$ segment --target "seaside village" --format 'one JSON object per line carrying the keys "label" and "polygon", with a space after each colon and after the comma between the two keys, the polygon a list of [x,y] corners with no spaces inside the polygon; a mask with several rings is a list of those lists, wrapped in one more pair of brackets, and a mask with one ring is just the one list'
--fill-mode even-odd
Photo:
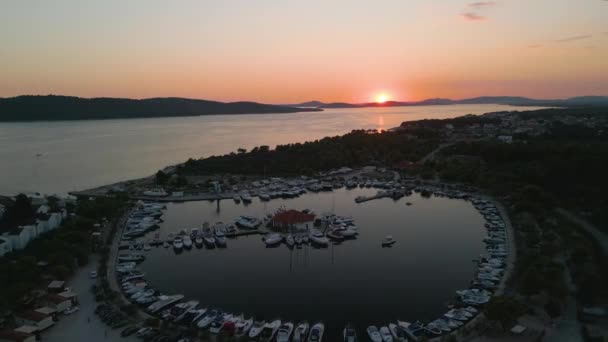
{"label": "seaside village", "polygon": [[[309,209],[280,207],[276,212],[263,217],[241,216],[230,222],[202,222],[200,226],[183,229],[176,234],[161,236],[157,229],[165,209],[165,201],[174,197],[160,188],[146,192],[128,219],[121,236],[120,251],[115,271],[125,298],[139,306],[142,311],[163,321],[196,329],[201,333],[241,336],[253,339],[284,341],[321,341],[326,327],[312,316],[305,323],[278,319],[269,321],[257,319],[252,315],[227,312],[219,308],[209,307],[195,299],[188,299],[180,293],[163,293],[146,280],[138,265],[146,260],[146,252],[154,248],[173,248],[177,254],[195,249],[227,248],[231,238],[241,235],[258,234],[262,236],[261,247],[277,247],[283,245],[290,249],[305,246],[320,248],[357,238],[360,229],[353,218],[324,213],[318,214]],[[374,170],[391,176],[380,178],[360,177],[359,170],[344,168],[337,172],[319,177],[275,178],[257,180],[239,189],[235,187],[225,193],[215,192],[218,197],[247,205],[256,197],[263,201],[270,201],[276,198],[294,198],[308,192],[334,191],[338,189],[377,188],[377,195],[354,199],[358,203],[385,197],[397,199],[417,193],[422,195],[455,198],[470,201],[484,217],[487,235],[484,239],[487,251],[475,260],[477,272],[468,289],[455,289],[453,299],[442,316],[425,322],[397,320],[378,326],[357,327],[366,333],[372,341],[416,341],[450,334],[472,321],[493,295],[503,291],[503,275],[508,267],[508,237],[505,221],[496,205],[471,189],[452,185],[393,178],[393,172],[385,170]],[[101,305],[96,312],[110,326],[123,326],[128,319],[117,312],[109,305]],[[133,325],[123,331],[128,335],[134,334],[146,340],[162,340],[163,333],[155,328]],[[345,341],[353,341],[358,331],[352,326],[330,328],[342,329]],[[387,247],[399,242],[387,235],[382,241],[378,241],[378,248]]]}
{"label": "seaside village", "polygon": [[[68,287],[65,281],[53,280],[52,276],[48,275],[43,278],[47,286],[40,287],[25,298],[23,298],[22,309],[12,312],[0,312],[0,327],[5,326],[7,320],[12,321],[13,328],[0,328],[0,341],[24,341],[29,342],[38,340],[42,332],[50,328],[59,321],[62,315],[68,315],[78,310],[78,295]],[[70,196],[65,198],[53,197],[52,204],[46,196],[36,193],[27,196],[27,200],[31,205],[34,211],[26,224],[15,226],[2,226],[0,233],[0,259],[11,253],[18,253],[37,240],[58,229],[68,216],[67,204],[76,200]],[[0,223],[9,215],[8,208],[14,204],[15,198],[0,196]],[[48,262],[42,260],[37,262],[36,266],[43,274],[48,267]],[[0,278],[7,275],[0,273]]]}

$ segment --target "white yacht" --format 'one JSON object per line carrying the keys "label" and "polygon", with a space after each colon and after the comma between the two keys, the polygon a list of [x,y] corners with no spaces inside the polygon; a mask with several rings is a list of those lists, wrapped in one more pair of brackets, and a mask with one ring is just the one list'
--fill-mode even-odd
{"label": "white yacht", "polygon": [[240,336],[247,334],[253,325],[253,318],[251,317],[247,319],[244,318],[235,324],[235,335]]}
{"label": "white yacht", "polygon": [[240,196],[244,204],[245,203],[250,203],[252,202],[252,198],[248,191],[243,191]]}
{"label": "white yacht", "polygon": [[255,321],[250,329],[248,334],[249,338],[255,339],[256,338],[260,335],[266,324],[266,321]]}
{"label": "white yacht", "polygon": [[241,199],[240,195],[236,193],[233,195],[233,199],[235,203],[240,203]]}
{"label": "white yacht", "polygon": [[271,233],[266,236],[265,235],[264,242],[267,246],[275,246],[282,242],[283,238],[283,237],[281,234],[277,233]]}
{"label": "white yacht", "polygon": [[323,323],[319,322],[319,323],[314,324],[310,330],[310,333],[308,338],[308,342],[321,342],[323,337],[325,327]]}
{"label": "white yacht", "polygon": [[382,326],[379,331],[383,342],[393,342],[393,337],[388,327],[386,326]]}
{"label": "white yacht", "polygon": [[281,320],[275,320],[273,321],[265,324],[263,329],[262,330],[260,335],[261,339],[268,340],[268,341],[272,340],[275,336],[278,330],[281,325]]}
{"label": "white yacht", "polygon": [[382,246],[391,246],[396,242],[392,236],[391,235],[387,235],[382,241]]}
{"label": "white yacht", "polygon": [[293,332],[294,327],[293,323],[289,322],[285,322],[280,326],[278,331],[276,335],[276,342],[289,342],[291,338],[291,336]]}
{"label": "white yacht", "polygon": [[285,240],[287,245],[290,247],[293,247],[295,244],[295,240],[294,238],[290,233],[286,238]]}
{"label": "white yacht", "polygon": [[355,329],[352,325],[348,324],[343,330],[343,341],[346,342],[356,342],[357,340],[357,334]]}
{"label": "white yacht", "polygon": [[319,245],[325,246],[329,244],[329,239],[322,233],[319,230],[313,229],[310,234],[310,240],[315,243]]}
{"label": "white yacht", "polygon": [[193,244],[192,241],[191,237],[186,235],[186,236],[183,237],[183,246],[188,249],[191,249]]}
{"label": "white yacht", "polygon": [[306,337],[309,329],[309,325],[308,322],[300,322],[295,329],[293,337],[293,342],[302,342],[306,341]]}
{"label": "white yacht", "polygon": [[173,245],[174,249],[179,250],[180,250],[184,247],[182,238],[178,237],[175,237],[174,242],[173,240]]}
{"label": "white yacht", "polygon": [[367,327],[367,331],[368,335],[373,342],[381,342],[383,341],[379,331],[377,327],[372,325]]}

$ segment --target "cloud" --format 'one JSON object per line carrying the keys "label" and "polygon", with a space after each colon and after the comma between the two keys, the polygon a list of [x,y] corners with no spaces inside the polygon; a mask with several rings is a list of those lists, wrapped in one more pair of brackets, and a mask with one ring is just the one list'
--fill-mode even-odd
{"label": "cloud", "polygon": [[462,13],[459,15],[465,19],[465,20],[470,21],[482,21],[486,19],[486,17],[473,12],[464,12],[466,13]]}
{"label": "cloud", "polygon": [[[478,2],[474,2],[468,4],[470,5],[467,6],[474,8],[482,8],[494,6],[496,3],[493,1],[482,1]],[[604,0],[607,1],[608,1],[608,0]]]}
{"label": "cloud", "polygon": [[527,46],[529,47],[527,48],[540,48],[544,46],[541,44],[532,44]]}
{"label": "cloud", "polygon": [[578,36],[573,36],[567,37],[560,39],[554,40],[557,42],[568,42],[580,40],[587,39],[592,37],[592,35],[576,35]]}

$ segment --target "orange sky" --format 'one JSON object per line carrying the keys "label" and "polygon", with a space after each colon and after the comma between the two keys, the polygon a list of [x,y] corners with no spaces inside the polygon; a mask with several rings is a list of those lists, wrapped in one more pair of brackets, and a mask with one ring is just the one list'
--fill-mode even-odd
{"label": "orange sky", "polygon": [[288,103],[312,100],[362,102],[375,100],[377,94],[384,93],[394,100],[417,100],[432,97],[462,98],[483,95],[518,95],[543,98],[557,98],[580,95],[608,95],[608,1],[598,0],[514,0],[471,2],[463,1],[390,0],[380,1],[348,0],[295,2],[275,0],[211,2],[192,0],[173,2],[150,0],[88,2],[58,1],[11,1],[0,4],[0,97],[24,94],[62,94],[89,97],[109,96],[134,98],[175,96],[221,100],[249,100],[272,103]]}

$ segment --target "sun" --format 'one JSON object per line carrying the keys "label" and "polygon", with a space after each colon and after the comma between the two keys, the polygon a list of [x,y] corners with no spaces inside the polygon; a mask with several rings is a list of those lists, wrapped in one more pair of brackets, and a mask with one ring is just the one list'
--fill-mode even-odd
{"label": "sun", "polygon": [[387,94],[381,93],[383,94],[378,94],[376,97],[376,102],[381,104],[384,103],[389,100],[389,96]]}

